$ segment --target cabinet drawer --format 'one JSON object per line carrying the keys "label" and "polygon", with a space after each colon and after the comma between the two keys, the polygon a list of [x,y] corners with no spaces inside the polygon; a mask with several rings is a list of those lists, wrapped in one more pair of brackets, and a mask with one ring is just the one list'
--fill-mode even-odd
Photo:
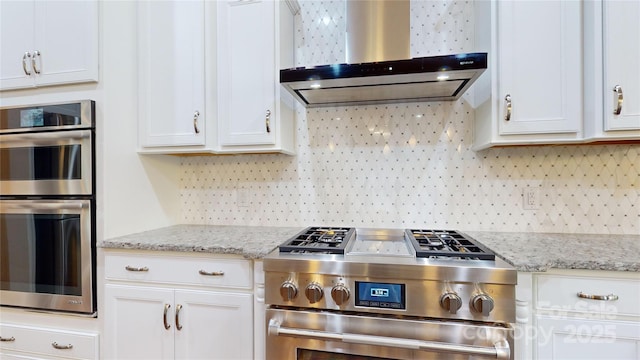
{"label": "cabinet drawer", "polygon": [[[536,308],[562,312],[566,311],[631,316],[640,316],[640,305],[638,301],[640,294],[640,280],[590,277],[551,275],[541,275],[537,277],[537,287]],[[618,300],[601,300],[578,297],[579,292],[585,295],[616,295]]]}
{"label": "cabinet drawer", "polygon": [[105,275],[108,280],[117,280],[156,283],[201,286],[209,286],[251,289],[253,286],[251,262],[247,260],[239,259],[211,258],[182,256],[167,256],[151,254],[105,254]]}
{"label": "cabinet drawer", "polygon": [[[0,342],[0,349],[8,351],[23,351],[28,353],[77,359],[98,359],[98,334],[92,333],[83,333],[50,329],[33,327],[4,324],[0,324],[0,335],[4,339],[13,339],[13,340]],[[56,349],[54,345],[61,347],[72,346],[68,349]]]}

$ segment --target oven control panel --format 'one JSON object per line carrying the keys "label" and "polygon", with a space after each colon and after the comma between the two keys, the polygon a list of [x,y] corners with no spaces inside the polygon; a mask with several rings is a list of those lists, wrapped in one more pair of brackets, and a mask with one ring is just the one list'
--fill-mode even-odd
{"label": "oven control panel", "polygon": [[406,309],[406,293],[404,284],[387,283],[369,282],[355,281],[355,285],[356,289],[355,294],[355,305],[364,307],[401,310]]}
{"label": "oven control panel", "polygon": [[496,284],[426,280],[388,281],[391,279],[372,279],[368,277],[352,277],[317,274],[267,272],[265,276],[265,304],[273,305],[377,313],[399,314],[417,316],[475,320],[486,321],[515,322],[515,286]]}

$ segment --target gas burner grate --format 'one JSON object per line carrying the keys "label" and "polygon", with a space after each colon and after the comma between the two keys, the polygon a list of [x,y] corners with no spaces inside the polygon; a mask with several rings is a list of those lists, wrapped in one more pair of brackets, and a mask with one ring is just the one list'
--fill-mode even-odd
{"label": "gas burner grate", "polygon": [[450,230],[434,230],[413,229],[406,230],[406,234],[416,251],[416,257],[427,257],[432,258],[445,257],[467,259],[491,260],[495,260],[495,254],[490,250],[478,243],[473,239],[456,231]]}
{"label": "gas burner grate", "polygon": [[353,236],[355,232],[355,228],[331,227],[309,227],[279,246],[279,252],[283,252],[300,254],[307,253],[342,254],[344,254],[345,248],[348,242]]}

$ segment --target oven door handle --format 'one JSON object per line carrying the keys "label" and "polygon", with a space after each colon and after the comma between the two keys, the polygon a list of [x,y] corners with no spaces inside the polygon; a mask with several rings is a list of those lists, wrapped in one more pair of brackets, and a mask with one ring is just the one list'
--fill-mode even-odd
{"label": "oven door handle", "polygon": [[84,200],[76,201],[52,202],[46,202],[46,200],[36,200],[32,201],[18,200],[3,200],[3,204],[0,208],[4,210],[17,210],[15,209],[29,210],[81,210],[90,206],[89,201]]}
{"label": "oven door handle", "polygon": [[7,135],[3,135],[2,140],[3,143],[20,142],[49,143],[62,140],[79,140],[91,137],[91,130],[75,130],[73,131],[42,132],[30,133],[20,133]]}
{"label": "oven door handle", "polygon": [[278,321],[270,320],[269,327],[269,335],[287,335],[325,340],[340,341],[347,343],[351,343],[392,347],[419,350],[423,350],[466,355],[472,355],[490,357],[498,359],[510,360],[510,348],[507,340],[500,340],[494,343],[494,347],[484,347],[468,345],[463,345],[438,342],[380,336],[329,332],[314,330],[310,330],[287,328],[282,327]]}

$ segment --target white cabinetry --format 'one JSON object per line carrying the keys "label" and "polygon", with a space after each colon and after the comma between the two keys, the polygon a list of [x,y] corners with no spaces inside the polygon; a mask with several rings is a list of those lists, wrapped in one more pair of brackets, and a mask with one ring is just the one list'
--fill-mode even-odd
{"label": "white cabinetry", "polygon": [[640,1],[590,1],[585,3],[585,124],[586,136],[597,140],[606,139],[640,139],[640,20]]}
{"label": "white cabinetry", "polygon": [[286,2],[269,1],[190,1],[142,2],[138,8],[139,30],[139,69],[140,89],[139,140],[141,153],[185,154],[192,153],[294,152],[293,103],[286,93],[280,97],[279,68],[293,66],[293,16]]}
{"label": "white cabinetry", "polygon": [[293,67],[293,18],[286,2],[269,0],[257,1],[243,1],[234,0],[218,2],[218,118],[221,150],[225,152],[252,151],[275,151],[293,153],[293,105],[287,93],[281,90],[279,83],[279,69]]}
{"label": "white cabinetry", "polygon": [[474,146],[476,150],[499,145],[559,143],[581,141],[582,134],[582,2],[553,0],[555,1],[490,1],[476,2],[476,31],[478,50],[489,52],[489,64],[487,70],[474,86],[477,108],[475,121]]}
{"label": "white cabinetry", "polygon": [[213,256],[105,251],[105,359],[138,359],[142,358],[169,359],[207,358],[212,359],[253,359],[253,283],[251,262],[240,258],[225,256]]}
{"label": "white cabinetry", "polygon": [[97,333],[88,333],[32,326],[20,324],[14,324],[0,323],[0,358],[7,359],[99,359],[99,342]]}
{"label": "white cabinetry", "polygon": [[552,270],[545,273],[536,273],[529,276],[532,280],[530,310],[529,316],[521,316],[519,333],[531,342],[522,341],[522,346],[533,348],[527,354],[519,351],[520,359],[601,359],[634,360],[640,358],[640,277],[637,273],[577,270]]}
{"label": "white cabinetry", "polygon": [[209,19],[209,5],[203,1],[189,1],[185,2],[169,1],[140,1],[138,5],[139,120],[140,132],[140,143],[142,147],[165,147],[178,146],[206,148],[208,138],[206,138],[208,113],[205,104],[205,45],[213,39],[207,35],[205,24]]}
{"label": "white cabinetry", "polygon": [[50,85],[98,81],[99,71],[99,30],[98,1],[0,1],[0,90],[7,90]]}

